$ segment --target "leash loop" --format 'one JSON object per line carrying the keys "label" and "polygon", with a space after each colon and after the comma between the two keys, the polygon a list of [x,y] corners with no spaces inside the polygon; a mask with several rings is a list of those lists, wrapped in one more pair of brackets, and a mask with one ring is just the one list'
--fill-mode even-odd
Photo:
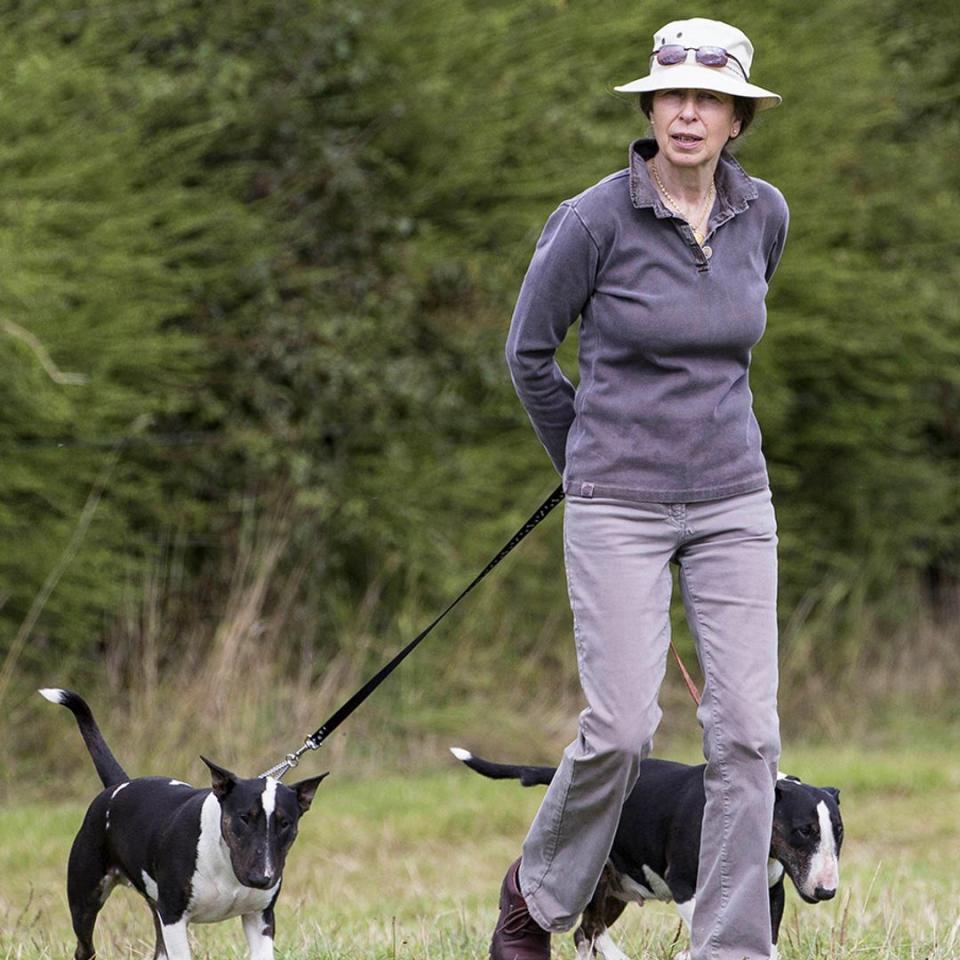
{"label": "leash loop", "polygon": [[358,708],[460,601],[496,567],[551,511],[564,497],[562,483],[547,498],[487,565],[431,623],[403,648],[323,723],[314,733],[307,736],[302,747],[260,776],[281,780],[288,770],[296,766],[301,755],[308,750],[317,750],[328,736],[353,712]]}

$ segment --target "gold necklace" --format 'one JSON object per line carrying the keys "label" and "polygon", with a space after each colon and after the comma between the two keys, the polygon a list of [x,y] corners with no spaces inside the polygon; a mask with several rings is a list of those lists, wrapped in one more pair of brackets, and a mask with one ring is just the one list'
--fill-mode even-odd
{"label": "gold necklace", "polygon": [[[715,195],[715,183],[712,179],[704,201],[695,223],[688,220],[698,244],[702,246],[705,239],[705,232],[700,232],[711,209]],[[657,185],[667,201],[678,215],[683,216],[681,205],[667,190],[660,176],[655,159],[651,158],[650,165]]]}

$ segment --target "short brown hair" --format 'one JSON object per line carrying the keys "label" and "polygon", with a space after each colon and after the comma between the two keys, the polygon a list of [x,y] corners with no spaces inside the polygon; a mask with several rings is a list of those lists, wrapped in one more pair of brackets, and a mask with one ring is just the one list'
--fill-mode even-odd
{"label": "short brown hair", "polygon": [[[744,134],[754,119],[756,112],[756,101],[751,98],[734,96],[734,118],[739,120],[741,125],[738,138]],[[649,120],[651,114],[655,92],[649,91],[640,94],[640,109]]]}

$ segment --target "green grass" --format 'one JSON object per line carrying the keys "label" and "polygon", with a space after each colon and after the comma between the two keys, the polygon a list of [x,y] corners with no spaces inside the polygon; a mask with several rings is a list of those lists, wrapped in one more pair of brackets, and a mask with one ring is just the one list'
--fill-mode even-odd
{"label": "green grass", "polygon": [[[278,911],[277,949],[280,960],[346,960],[350,958],[485,958],[502,871],[515,855],[542,791],[482,780],[450,761],[449,768],[429,773],[348,780],[332,776],[323,785],[290,858]],[[788,750],[782,767],[810,781],[840,787],[847,837],[842,860],[841,892],[833,903],[806,907],[791,890],[780,940],[783,960],[842,958],[865,960],[953,960],[960,955],[960,771],[954,745],[938,747],[863,750],[811,745]],[[67,853],[85,805],[79,802],[0,807],[0,960],[28,960],[69,955],[73,950],[63,879]],[[102,914],[97,936],[102,958],[151,956],[153,931],[145,906],[133,893],[116,892]],[[613,930],[622,948],[633,957],[665,960],[684,943],[672,908],[653,904],[629,910]],[[193,929],[196,957],[246,956],[239,920]],[[555,957],[573,957],[571,937],[556,937]]]}

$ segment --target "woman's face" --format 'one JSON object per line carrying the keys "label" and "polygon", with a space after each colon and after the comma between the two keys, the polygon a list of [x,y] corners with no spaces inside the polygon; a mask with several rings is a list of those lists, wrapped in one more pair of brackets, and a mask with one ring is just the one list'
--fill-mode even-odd
{"label": "woman's face", "polygon": [[661,156],[670,163],[680,167],[696,167],[715,162],[728,139],[739,134],[741,123],[734,115],[734,98],[727,94],[699,89],[658,90],[654,95],[650,118]]}

